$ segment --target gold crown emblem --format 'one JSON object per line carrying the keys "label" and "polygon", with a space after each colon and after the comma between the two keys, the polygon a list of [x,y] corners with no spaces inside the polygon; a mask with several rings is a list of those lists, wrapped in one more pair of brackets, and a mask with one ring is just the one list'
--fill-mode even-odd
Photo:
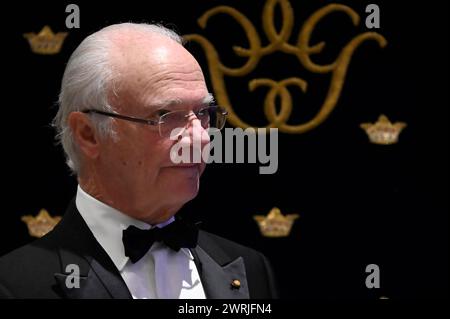
{"label": "gold crown emblem", "polygon": [[370,141],[375,144],[379,144],[384,145],[394,144],[398,142],[398,137],[400,133],[407,125],[406,123],[402,122],[391,123],[388,118],[384,115],[380,115],[376,123],[364,123],[359,126],[365,130],[368,136]]}
{"label": "gold crown emblem", "polygon": [[258,225],[263,236],[270,237],[285,237],[289,235],[295,219],[296,219],[300,216],[297,214],[289,214],[284,216],[278,208],[274,207],[267,216],[261,215],[255,215],[254,218]]}
{"label": "gold crown emblem", "polygon": [[39,54],[50,55],[59,53],[63,44],[64,40],[68,34],[67,32],[59,32],[56,34],[52,31],[50,27],[46,25],[38,34],[33,33],[28,33],[22,34],[29,42],[32,52]]}
{"label": "gold crown emblem", "polygon": [[27,224],[28,229],[30,236],[39,238],[43,236],[53,229],[57,223],[61,220],[61,216],[56,216],[52,217],[46,209],[41,209],[38,215],[34,217],[30,215],[22,216],[21,220]]}

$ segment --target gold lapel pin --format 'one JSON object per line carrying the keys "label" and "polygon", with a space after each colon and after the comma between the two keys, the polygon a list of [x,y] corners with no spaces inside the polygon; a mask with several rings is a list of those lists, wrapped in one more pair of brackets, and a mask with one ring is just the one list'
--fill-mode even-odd
{"label": "gold lapel pin", "polygon": [[237,289],[239,289],[241,286],[241,282],[238,280],[236,279],[232,281],[231,284],[232,288]]}

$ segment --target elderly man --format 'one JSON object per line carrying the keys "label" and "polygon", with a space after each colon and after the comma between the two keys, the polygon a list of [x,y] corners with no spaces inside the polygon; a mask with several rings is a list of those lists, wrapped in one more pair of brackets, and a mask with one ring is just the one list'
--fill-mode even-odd
{"label": "elderly man", "polygon": [[[225,121],[226,111],[212,104],[213,100],[207,89],[201,69],[192,55],[185,50],[178,35],[162,26],[127,23],[109,26],[86,38],[73,53],[65,69],[55,124],[70,167],[77,176],[79,184],[75,200],[71,203],[63,219],[54,230],[42,238],[7,255],[0,259],[0,296],[5,298],[276,298],[273,276],[268,262],[262,254],[201,230],[175,215],[184,204],[195,197],[199,188],[199,179],[205,168],[205,163],[174,163],[169,153],[176,142],[200,153],[209,142],[207,129],[221,129]],[[196,139],[201,147],[193,147]]]}

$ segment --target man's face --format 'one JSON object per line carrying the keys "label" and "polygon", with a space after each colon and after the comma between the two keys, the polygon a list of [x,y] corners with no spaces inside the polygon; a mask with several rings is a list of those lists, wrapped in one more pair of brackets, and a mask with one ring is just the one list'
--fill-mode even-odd
{"label": "man's face", "polygon": [[[173,145],[178,142],[166,136],[161,137],[157,126],[151,126],[118,119],[114,119],[113,127],[117,135],[117,141],[110,139],[101,142],[99,159],[102,169],[114,194],[119,194],[121,202],[126,202],[129,207],[124,208],[141,219],[149,217],[151,222],[161,222],[173,215],[182,205],[196,196],[199,188],[199,179],[205,168],[205,163],[195,164],[176,164],[171,161],[170,152]],[[141,118],[154,119],[162,112],[180,110],[195,111],[201,108],[209,95],[201,69],[193,57],[180,45],[170,40],[162,39],[159,47],[135,48],[123,49],[119,65],[121,77],[120,83],[111,97],[113,108],[120,114]],[[193,114],[187,123],[186,130],[190,136],[183,138],[183,143],[192,143],[193,139],[201,140],[202,149],[209,141],[209,136]],[[146,215],[152,213],[151,217]]]}

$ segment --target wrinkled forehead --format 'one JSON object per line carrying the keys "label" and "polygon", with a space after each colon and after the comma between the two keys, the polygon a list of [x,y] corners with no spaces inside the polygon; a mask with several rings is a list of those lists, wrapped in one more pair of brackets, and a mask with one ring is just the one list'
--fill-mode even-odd
{"label": "wrinkled forehead", "polygon": [[123,86],[117,96],[121,103],[123,109],[125,108],[131,111],[147,111],[164,109],[168,110],[191,109],[195,109],[212,104],[214,101],[213,95],[207,89],[203,76],[193,79],[190,76],[183,73],[167,71],[164,75],[158,74],[146,73],[142,76],[133,75],[132,79],[124,80],[129,82]]}
{"label": "wrinkled forehead", "polygon": [[184,108],[210,104],[213,100],[212,96],[207,90],[204,77],[201,68],[193,56],[179,44],[169,39],[170,42],[164,41],[158,46],[142,45],[124,50],[119,57],[118,66],[120,77],[120,83],[114,93],[115,97],[119,102],[121,109],[139,108],[133,111],[157,109],[166,108]]}

